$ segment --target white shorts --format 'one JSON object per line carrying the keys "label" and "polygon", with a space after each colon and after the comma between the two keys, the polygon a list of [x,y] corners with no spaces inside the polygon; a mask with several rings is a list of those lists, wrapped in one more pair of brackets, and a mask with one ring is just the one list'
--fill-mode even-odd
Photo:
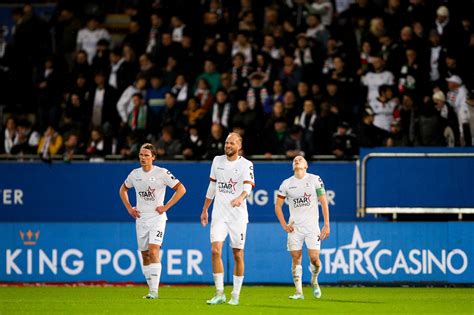
{"label": "white shorts", "polygon": [[294,232],[288,233],[287,246],[287,251],[293,251],[302,250],[303,246],[303,242],[306,243],[307,249],[316,250],[320,250],[320,230],[318,226],[306,227],[300,227],[294,226]]}
{"label": "white shorts", "polygon": [[247,223],[237,223],[233,222],[231,223],[223,222],[212,222],[210,232],[210,239],[211,243],[216,242],[224,242],[228,234],[230,238],[230,244],[231,248],[244,249],[245,244],[246,236]]}
{"label": "white shorts", "polygon": [[163,241],[164,235],[165,233],[166,221],[158,221],[154,220],[153,222],[136,222],[136,230],[138,247],[140,251],[146,251],[149,249],[148,246],[149,244],[153,244],[161,246]]}

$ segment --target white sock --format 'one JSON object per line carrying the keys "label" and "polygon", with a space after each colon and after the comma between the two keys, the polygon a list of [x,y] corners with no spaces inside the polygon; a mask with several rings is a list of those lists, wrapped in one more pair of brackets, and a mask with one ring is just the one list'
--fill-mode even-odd
{"label": "white sock", "polygon": [[159,286],[161,273],[162,267],[161,263],[153,263],[149,265],[150,273],[150,292],[158,292],[158,288]]}
{"label": "white sock", "polygon": [[292,271],[294,283],[296,289],[296,293],[302,294],[302,272],[303,274],[302,266],[300,265],[295,265]]}
{"label": "white sock", "polygon": [[143,273],[144,275],[149,288],[149,290],[151,290],[150,281],[151,283],[150,272],[150,265],[143,265]]}
{"label": "white sock", "polygon": [[317,265],[310,264],[311,276],[311,285],[314,286],[318,283],[318,276],[319,274],[321,269],[320,266],[315,266]]}
{"label": "white sock", "polygon": [[215,281],[216,293],[219,295],[224,293],[224,273],[213,273],[214,283]]}
{"label": "white sock", "polygon": [[231,294],[238,297],[240,294],[240,293],[244,278],[244,276],[238,276],[234,275],[233,278],[233,290]]}

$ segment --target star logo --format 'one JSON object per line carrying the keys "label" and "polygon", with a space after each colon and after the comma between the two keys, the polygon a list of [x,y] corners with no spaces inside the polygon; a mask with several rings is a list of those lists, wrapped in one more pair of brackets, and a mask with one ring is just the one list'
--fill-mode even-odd
{"label": "star logo", "polygon": [[311,201],[311,194],[304,193],[304,198],[307,198],[310,203]]}
{"label": "star logo", "polygon": [[232,188],[234,192],[236,191],[236,187],[234,186],[238,183],[236,182],[235,182],[231,179],[233,178],[231,178],[228,183],[228,184],[232,185]]}
{"label": "star logo", "polygon": [[154,193],[156,189],[152,189],[149,185],[147,192],[153,196],[154,197],[155,197]]}
{"label": "star logo", "polygon": [[352,240],[351,244],[345,245],[340,247],[340,249],[366,249],[363,255],[367,270],[374,278],[378,279],[377,274],[374,267],[371,259],[370,258],[371,253],[373,252],[380,242],[380,240],[376,240],[368,242],[364,242],[361,236],[359,229],[358,229],[357,224],[354,229]]}

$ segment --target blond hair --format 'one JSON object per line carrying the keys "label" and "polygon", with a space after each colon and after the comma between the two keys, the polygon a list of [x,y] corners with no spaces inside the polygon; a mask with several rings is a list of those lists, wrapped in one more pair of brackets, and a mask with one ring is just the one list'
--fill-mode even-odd
{"label": "blond hair", "polygon": [[153,144],[149,143],[147,143],[143,144],[140,148],[141,151],[141,149],[145,149],[150,150],[153,156],[156,156],[156,149]]}

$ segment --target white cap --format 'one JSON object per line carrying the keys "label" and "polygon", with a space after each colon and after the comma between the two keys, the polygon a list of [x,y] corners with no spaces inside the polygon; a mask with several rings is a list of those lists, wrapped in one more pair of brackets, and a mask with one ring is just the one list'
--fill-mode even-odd
{"label": "white cap", "polygon": [[443,16],[448,17],[449,15],[449,11],[447,7],[445,6],[441,6],[437,9],[436,14],[437,12],[437,16]]}
{"label": "white cap", "polygon": [[462,85],[462,79],[457,75],[453,75],[446,79],[447,82],[450,82],[455,83],[459,85]]}
{"label": "white cap", "polygon": [[446,100],[445,95],[442,91],[438,91],[434,93],[432,97],[433,101],[438,101],[445,102]]}

